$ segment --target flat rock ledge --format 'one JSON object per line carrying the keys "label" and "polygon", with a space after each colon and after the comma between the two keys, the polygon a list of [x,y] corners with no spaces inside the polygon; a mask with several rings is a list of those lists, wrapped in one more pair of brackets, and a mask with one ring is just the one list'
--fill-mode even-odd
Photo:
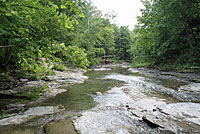
{"label": "flat rock ledge", "polygon": [[39,106],[41,107],[36,107],[28,109],[28,110],[21,114],[17,114],[17,115],[2,119],[1,121],[0,119],[0,126],[10,125],[13,124],[20,124],[27,121],[32,119],[37,116],[41,116],[55,113],[60,112],[64,110],[63,106],[54,106],[56,107],[50,106]]}
{"label": "flat rock ledge", "polygon": [[48,76],[49,80],[50,78],[50,82],[41,81],[38,83],[37,81],[29,82],[27,84],[28,86],[33,85],[31,86],[36,86],[40,83],[41,84],[47,84],[49,88],[47,88],[45,93],[36,101],[34,101],[28,104],[29,105],[31,105],[35,103],[39,103],[49,98],[56,96],[56,95],[67,91],[67,90],[62,87],[65,87],[76,84],[80,84],[84,82],[88,77],[83,75],[83,73],[87,72],[85,70],[77,69],[73,69],[73,70],[61,72],[62,71],[55,71],[56,74],[54,75]]}
{"label": "flat rock ledge", "polygon": [[[7,90],[2,90],[1,89],[0,94],[5,95],[11,95],[19,92],[22,91],[27,88],[30,90],[35,89],[31,87],[42,87],[42,85],[47,85],[45,86],[49,88],[44,89],[45,92],[40,95],[40,98],[34,101],[32,101],[26,104],[18,104],[20,103],[11,104],[7,105],[6,108],[9,114],[17,111],[21,111],[23,109],[27,106],[31,106],[31,105],[39,103],[49,98],[56,96],[56,95],[67,91],[65,88],[65,87],[76,84],[80,84],[84,82],[88,77],[83,75],[83,73],[87,72],[85,70],[77,69],[72,69],[70,70],[62,72],[60,71],[55,71],[55,75],[49,76],[48,75],[49,81],[39,80],[41,81],[24,81],[23,80],[24,84],[23,86]],[[7,115],[6,117],[8,117]],[[0,124],[1,126],[1,122]]]}

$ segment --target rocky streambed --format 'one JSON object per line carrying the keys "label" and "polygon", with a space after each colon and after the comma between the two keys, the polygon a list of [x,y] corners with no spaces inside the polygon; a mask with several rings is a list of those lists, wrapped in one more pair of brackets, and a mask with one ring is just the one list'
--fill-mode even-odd
{"label": "rocky streambed", "polygon": [[97,68],[90,72],[85,73],[86,77],[82,76],[82,72],[77,75],[79,73],[74,73],[75,79],[70,79],[80,84],[71,86],[63,84],[69,79],[62,73],[56,76],[52,76],[52,78],[59,88],[51,88],[54,89],[60,89],[67,91],[45,100],[23,112],[17,114],[0,120],[0,134],[5,134],[9,133],[18,134],[75,134],[134,134],[157,134],[193,134],[200,133],[200,83],[195,82],[200,79],[200,74],[184,73],[161,72],[154,70],[146,69],[142,68],[138,69],[127,69],[127,65],[125,63],[123,67],[114,65],[108,65]]}

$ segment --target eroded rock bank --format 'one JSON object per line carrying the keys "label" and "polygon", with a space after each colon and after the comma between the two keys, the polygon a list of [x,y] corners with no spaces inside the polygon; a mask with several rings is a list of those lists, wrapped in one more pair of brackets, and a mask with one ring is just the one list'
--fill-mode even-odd
{"label": "eroded rock bank", "polygon": [[146,75],[144,76],[155,77],[161,79],[166,79],[178,81],[188,83],[195,82],[199,83],[198,82],[200,79],[200,75],[199,73],[185,72],[173,72],[167,71],[169,72],[156,70],[155,69],[139,68],[130,68],[129,70],[132,72],[142,74]]}
{"label": "eroded rock bank", "polygon": [[[68,91],[62,87],[65,87],[70,86],[76,84],[80,84],[84,82],[89,77],[82,75],[87,71],[80,69],[69,69],[71,70],[60,72],[62,71],[55,71],[55,75],[49,76],[48,75],[49,82],[40,81],[39,83],[37,82],[28,82],[27,85],[32,85],[32,86],[40,84],[44,84],[44,83],[48,85],[48,87],[45,92],[36,102],[41,102],[42,101],[51,97],[55,96],[60,93]],[[31,102],[31,103],[35,103],[35,102]]]}
{"label": "eroded rock bank", "polygon": [[[102,79],[112,79],[125,82],[126,84],[120,87],[115,87],[103,94],[99,92],[95,95],[93,95],[94,100],[99,104],[94,108],[87,111],[82,112],[80,117],[75,118],[73,122],[76,129],[78,131],[82,134],[103,134],[107,133],[110,134],[130,134],[134,133],[153,134],[166,134],[164,133],[173,134],[200,133],[200,93],[200,84],[192,82],[192,78],[198,79],[200,75],[194,74],[194,76],[191,74],[181,74],[174,76],[168,74],[163,72],[155,73],[149,70],[149,73],[145,73],[148,71],[140,71],[140,69],[129,69],[133,74],[126,75],[122,74],[115,73],[109,74]],[[98,71],[102,71],[100,68]]]}
{"label": "eroded rock bank", "polygon": [[[12,89],[6,90],[1,90],[1,94],[4,95],[10,95],[11,97],[7,99],[3,100],[6,101],[10,99],[16,99],[12,97],[13,94],[20,94],[26,92],[26,94],[33,94],[33,90],[40,88],[42,88],[42,92],[40,93],[38,98],[29,102],[24,104],[19,102],[15,103],[11,103],[7,105],[6,106],[6,110],[5,115],[3,115],[5,119],[0,120],[0,125],[19,124],[26,121],[31,119],[37,116],[41,116],[43,115],[56,113],[62,111],[63,109],[62,105],[55,106],[55,107],[51,106],[41,107],[37,107],[31,108],[31,106],[46,100],[59,94],[67,91],[66,87],[71,85],[83,83],[88,77],[82,74],[86,71],[79,69],[70,69],[70,70],[62,72],[58,71],[55,71],[55,75],[49,76],[48,77],[49,80],[47,81],[42,80],[38,81],[24,81],[24,82],[23,86]],[[23,97],[21,98],[25,97],[27,96],[21,96]]]}
{"label": "eroded rock bank", "polygon": [[[89,79],[83,82],[87,77],[83,76],[83,71],[66,72],[62,73],[58,72],[56,76],[50,76],[51,81],[46,82],[49,87],[53,89],[66,89],[70,84],[83,83],[75,86],[69,86],[72,88],[67,88],[68,92],[57,95],[53,97],[43,104],[29,109],[16,115],[13,115],[0,121],[0,133],[5,134],[9,133],[18,134],[74,134],[78,133],[83,134],[131,134],[135,133],[150,134],[186,134],[199,133],[200,127],[200,93],[200,85],[184,78],[178,77],[171,79],[172,76],[162,72],[160,78],[159,74],[149,73],[146,74],[138,69],[131,69],[127,70],[128,64],[122,64],[126,68],[119,67],[120,65],[111,64],[111,66],[105,65],[88,74]],[[78,106],[80,110],[82,107],[86,107],[80,112],[76,110]],[[34,82],[30,82],[28,83],[37,84]]]}
{"label": "eroded rock bank", "polygon": [[27,121],[32,119],[38,116],[41,116],[49,114],[53,114],[64,110],[65,109],[61,106],[55,106],[57,107],[49,106],[43,106],[38,107],[34,107],[29,109],[23,113],[19,114],[17,114],[17,115],[2,119],[1,121],[0,119],[0,125],[2,126],[6,125],[10,125],[15,124],[13,125],[20,124]]}

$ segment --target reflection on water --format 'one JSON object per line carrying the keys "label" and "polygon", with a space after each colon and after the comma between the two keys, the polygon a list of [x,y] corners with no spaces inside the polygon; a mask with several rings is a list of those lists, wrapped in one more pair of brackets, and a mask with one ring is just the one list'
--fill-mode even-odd
{"label": "reflection on water", "polygon": [[41,105],[57,105],[59,104],[64,106],[67,110],[72,111],[79,111],[88,109],[94,107],[96,104],[91,96],[96,94],[96,92],[100,92],[103,93],[108,90],[115,86],[119,86],[123,83],[115,80],[108,80],[102,79],[104,76],[114,72],[121,73],[126,73],[127,75],[128,71],[126,69],[120,68],[116,68],[118,69],[103,71],[91,71],[84,74],[90,78],[83,83],[79,85],[75,85],[70,87],[65,87],[67,90],[67,92],[57,95],[56,97],[52,99],[52,98],[40,104]]}

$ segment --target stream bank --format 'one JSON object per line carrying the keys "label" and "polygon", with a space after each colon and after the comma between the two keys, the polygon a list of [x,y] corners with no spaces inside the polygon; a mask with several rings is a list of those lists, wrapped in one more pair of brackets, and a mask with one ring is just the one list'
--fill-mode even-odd
{"label": "stream bank", "polygon": [[[82,134],[106,134],[104,133],[113,134],[111,133],[120,134],[130,134],[134,133],[149,134],[181,134],[179,133],[185,134],[200,133],[200,84],[189,81],[194,77],[198,79],[200,75],[194,74],[182,74],[183,78],[177,76],[169,76],[168,73],[170,72],[154,72],[150,70],[146,69],[150,72],[140,71],[145,69],[135,69],[131,68],[129,74],[123,74],[113,73],[108,75],[103,79],[112,79],[125,82],[126,84],[120,87],[115,87],[108,91],[104,94],[100,95],[93,95],[95,101],[99,104],[94,108],[82,113],[82,116],[78,118],[73,121],[76,129]],[[89,128],[86,126],[90,126]]]}
{"label": "stream bank", "polygon": [[64,87],[72,86],[73,85],[83,83],[88,77],[83,75],[86,71],[79,69],[70,69],[67,71],[55,71],[55,75],[48,76],[48,81],[43,80],[37,81],[30,81],[27,79],[23,79],[23,82],[21,82],[20,86],[11,89],[5,90],[0,90],[0,95],[2,96],[0,100],[2,105],[1,108],[3,113],[5,109],[5,114],[4,116],[8,117],[17,114],[18,112],[20,113],[25,110],[31,107],[48,99],[56,96],[56,95],[67,91]]}
{"label": "stream bank", "polygon": [[[128,65],[127,64],[116,66],[114,64],[103,66],[85,74],[89,78],[79,85],[67,86],[61,86],[61,89],[68,90],[42,102],[18,116],[17,120],[21,120],[23,116],[28,116],[29,119],[24,121],[17,125],[16,122],[12,124],[3,124],[3,122],[13,122],[17,119],[7,118],[0,120],[0,133],[5,134],[8,132],[16,134],[66,134],[75,134],[79,133],[84,134],[130,134],[134,133],[155,134],[181,134],[194,134],[199,133],[200,127],[200,84],[191,81],[192,77],[186,79],[186,76],[190,76],[193,74],[182,77],[169,75],[169,72],[160,72],[156,73],[149,69],[149,73],[142,71],[140,71],[145,69],[127,69]],[[200,74],[194,74],[194,79],[199,79]],[[36,111],[39,109],[43,109],[42,111],[43,115]],[[33,114],[29,111],[34,111],[39,114]]]}

